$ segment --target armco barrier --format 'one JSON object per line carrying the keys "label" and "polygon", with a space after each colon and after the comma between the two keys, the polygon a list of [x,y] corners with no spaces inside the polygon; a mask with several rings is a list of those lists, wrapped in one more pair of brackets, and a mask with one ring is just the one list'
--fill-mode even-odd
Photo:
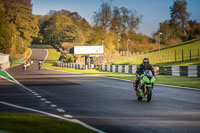
{"label": "armco barrier", "polygon": [[[177,76],[181,76],[196,77],[200,77],[200,65],[191,65],[189,66],[166,66],[158,68],[159,67],[154,67],[154,71],[155,69],[160,70],[156,72],[159,74],[168,75]],[[112,72],[125,73],[135,74],[137,69],[137,66],[135,65],[108,65],[102,64],[101,66],[101,70],[104,71]],[[65,63],[60,61],[56,61],[56,65],[61,67],[65,67],[79,69],[86,69],[88,68],[87,65],[71,63]]]}
{"label": "armco barrier", "polygon": [[[192,65],[188,66],[169,66],[159,67],[161,68],[157,67],[154,67],[154,71],[156,69],[158,70],[157,73],[160,74],[166,75],[179,76],[197,77],[200,77],[200,65]],[[103,63],[102,68],[103,71],[115,72],[122,73],[126,73],[135,74],[136,72],[137,66],[135,65],[104,65]]]}
{"label": "armco barrier", "polygon": [[80,64],[70,63],[65,63],[60,61],[56,61],[56,66],[65,67],[69,68],[82,69],[87,69],[87,65]]}
{"label": "armco barrier", "polygon": [[102,71],[114,72],[123,73],[128,73],[135,74],[137,66],[133,65],[108,65],[102,64],[101,69],[102,67]]}

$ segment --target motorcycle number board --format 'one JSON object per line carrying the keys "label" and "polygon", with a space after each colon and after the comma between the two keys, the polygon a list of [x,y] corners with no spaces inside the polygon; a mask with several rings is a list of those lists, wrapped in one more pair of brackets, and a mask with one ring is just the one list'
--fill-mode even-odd
{"label": "motorcycle number board", "polygon": [[74,54],[103,54],[104,52],[103,46],[74,46]]}

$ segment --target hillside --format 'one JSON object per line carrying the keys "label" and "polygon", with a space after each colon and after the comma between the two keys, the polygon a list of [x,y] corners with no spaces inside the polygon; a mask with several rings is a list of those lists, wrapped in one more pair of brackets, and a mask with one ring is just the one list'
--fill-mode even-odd
{"label": "hillside", "polygon": [[200,62],[198,62],[198,60],[200,57],[200,38],[198,39],[196,39],[185,42],[180,43],[175,45],[162,48],[160,50],[158,49],[144,53],[140,53],[134,54],[128,57],[123,57],[113,58],[109,61],[115,64],[137,64],[141,63],[141,62],[144,57],[148,57],[150,60],[151,64],[158,65],[185,65],[196,64],[200,64]]}

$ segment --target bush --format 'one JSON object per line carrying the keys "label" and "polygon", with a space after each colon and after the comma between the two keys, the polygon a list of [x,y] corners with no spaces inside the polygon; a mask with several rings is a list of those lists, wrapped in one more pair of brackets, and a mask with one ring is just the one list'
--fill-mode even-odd
{"label": "bush", "polygon": [[98,65],[96,68],[96,70],[101,71],[102,70],[101,65]]}
{"label": "bush", "polygon": [[71,54],[63,54],[62,57],[63,62],[70,63],[74,63],[75,61],[75,57]]}

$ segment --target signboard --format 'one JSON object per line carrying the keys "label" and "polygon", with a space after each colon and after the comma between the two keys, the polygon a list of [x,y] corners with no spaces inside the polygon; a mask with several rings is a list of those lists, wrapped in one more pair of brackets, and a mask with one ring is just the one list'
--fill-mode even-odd
{"label": "signboard", "polygon": [[104,52],[103,46],[74,46],[74,54],[103,54]]}

